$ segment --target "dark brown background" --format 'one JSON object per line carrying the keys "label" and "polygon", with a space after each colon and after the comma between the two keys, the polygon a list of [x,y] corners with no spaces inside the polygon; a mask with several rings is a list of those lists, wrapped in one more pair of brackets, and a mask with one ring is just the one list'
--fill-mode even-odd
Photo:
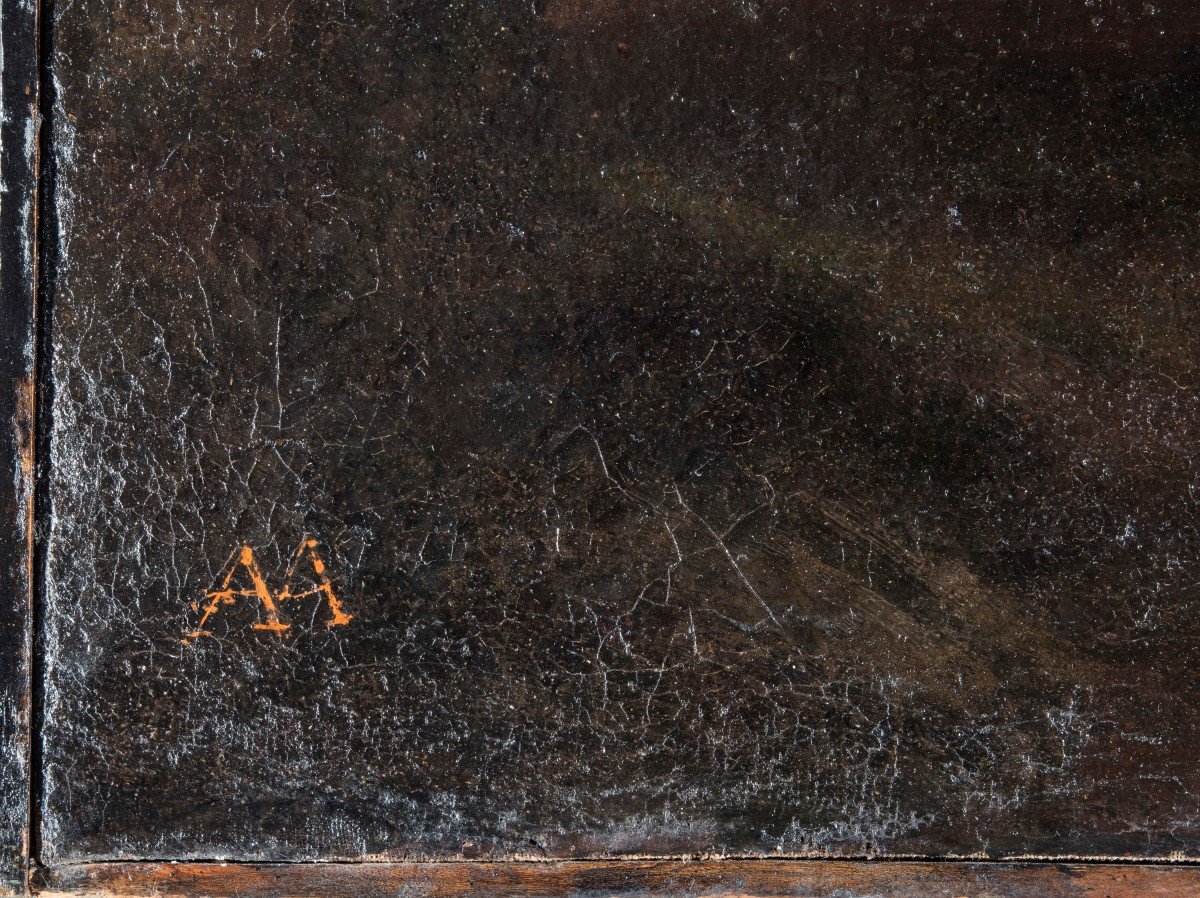
{"label": "dark brown background", "polygon": [[[1197,14],[1187,2],[655,3],[77,0],[55,4],[52,37],[55,229],[45,598],[43,859],[521,856],[678,852],[1166,855],[1198,851],[1197,508]],[[181,642],[235,547],[248,542],[273,579],[304,534],[317,536],[353,622],[330,630],[316,600],[289,605],[290,637],[253,630],[254,602],[222,610],[210,638]]]}

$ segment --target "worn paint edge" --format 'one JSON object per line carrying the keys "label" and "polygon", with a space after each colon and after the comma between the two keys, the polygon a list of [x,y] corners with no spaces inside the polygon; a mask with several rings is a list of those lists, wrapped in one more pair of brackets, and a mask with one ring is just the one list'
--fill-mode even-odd
{"label": "worn paint edge", "polygon": [[236,895],[240,898],[418,896],[463,896],[491,898],[508,895],[545,896],[573,895],[681,898],[729,896],[835,898],[870,895],[874,898],[1031,898],[1038,895],[1047,898],[1177,898],[1200,895],[1200,867],[1183,865],[1010,863],[963,861],[568,861],[533,863],[492,862],[360,864],[256,864],[116,862],[48,867],[35,872],[32,894],[43,896],[155,896],[159,898]]}

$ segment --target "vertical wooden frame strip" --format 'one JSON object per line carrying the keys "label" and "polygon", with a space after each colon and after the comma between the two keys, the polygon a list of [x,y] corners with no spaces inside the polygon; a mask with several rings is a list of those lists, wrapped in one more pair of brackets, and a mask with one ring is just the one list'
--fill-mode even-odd
{"label": "vertical wooden frame strip", "polygon": [[36,0],[0,0],[0,106],[0,382],[0,659],[0,894],[25,894],[32,838],[32,719],[34,488],[35,480],[37,234],[39,134],[39,12]]}

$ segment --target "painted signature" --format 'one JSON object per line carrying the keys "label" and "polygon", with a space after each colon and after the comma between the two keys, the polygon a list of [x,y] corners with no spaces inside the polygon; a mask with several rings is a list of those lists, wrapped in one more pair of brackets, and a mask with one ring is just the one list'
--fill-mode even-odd
{"label": "painted signature", "polygon": [[[283,637],[292,625],[280,617],[280,603],[321,594],[330,611],[326,626],[330,628],[347,625],[354,617],[346,612],[331,583],[325,563],[320,554],[318,540],[305,536],[294,554],[283,579],[283,589],[271,590],[250,545],[243,545],[231,557],[218,587],[206,593],[203,608],[198,601],[191,607],[201,615],[196,628],[186,633],[182,641],[186,644],[201,637],[214,635],[205,627],[223,606],[232,605],[240,598],[257,598],[266,619],[253,624],[254,629],[271,631]],[[306,562],[312,567],[311,588],[294,588],[302,565]],[[250,585],[234,586],[240,574]]]}

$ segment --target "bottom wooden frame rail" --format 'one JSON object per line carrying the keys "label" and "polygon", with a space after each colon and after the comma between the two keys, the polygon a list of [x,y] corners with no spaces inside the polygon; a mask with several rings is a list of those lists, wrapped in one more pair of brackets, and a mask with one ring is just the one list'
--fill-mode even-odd
{"label": "bottom wooden frame rail", "polygon": [[1098,898],[1179,898],[1200,895],[1200,866],[1154,864],[965,862],[961,861],[623,860],[615,861],[390,863],[336,863],[110,862],[60,865],[37,870],[30,885],[34,895],[156,896],[236,896],[240,898],[347,898],[468,896],[472,898],[498,898],[502,896],[561,896],[663,898],[723,898],[727,896],[814,898]]}

